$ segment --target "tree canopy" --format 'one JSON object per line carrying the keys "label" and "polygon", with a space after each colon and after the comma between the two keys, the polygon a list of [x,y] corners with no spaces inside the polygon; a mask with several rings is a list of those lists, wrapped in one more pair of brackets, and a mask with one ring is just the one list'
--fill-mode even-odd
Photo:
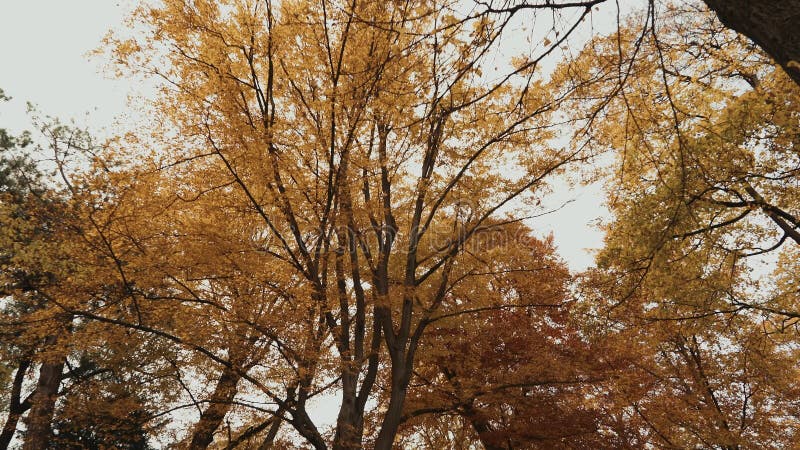
{"label": "tree canopy", "polygon": [[[720,448],[790,448],[800,432],[797,247],[800,242],[797,142],[800,138],[800,90],[788,59],[772,54],[771,41],[749,40],[729,29],[701,2],[649,2],[625,15],[610,33],[586,33],[603,1],[554,2],[165,0],[141,5],[128,18],[127,29],[108,34],[100,49],[123,77],[145,77],[158,85],[156,96],[141,106],[145,124],[100,142],[82,128],[33,114],[33,132],[15,136],[0,128],[0,418],[5,419],[0,448],[383,449]],[[564,175],[604,184],[610,216],[594,268],[574,273],[552,239],[537,230],[537,220],[548,215],[541,202]],[[726,6],[707,1],[727,24]]]}

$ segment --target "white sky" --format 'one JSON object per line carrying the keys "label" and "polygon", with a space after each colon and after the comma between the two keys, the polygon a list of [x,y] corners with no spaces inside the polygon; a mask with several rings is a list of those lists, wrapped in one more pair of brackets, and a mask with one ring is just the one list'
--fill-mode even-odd
{"label": "white sky", "polygon": [[27,127],[28,120],[25,110],[28,101],[38,105],[43,113],[66,120],[73,118],[79,123],[91,124],[94,129],[111,126],[114,117],[124,112],[128,87],[124,81],[115,81],[98,73],[101,61],[90,62],[86,53],[96,48],[107,30],[120,25],[124,12],[119,1],[107,0],[0,0],[0,59],[0,86],[13,100],[10,105],[4,105],[0,110],[2,126],[16,130]]}
{"label": "white sky", "polygon": [[[118,28],[131,4],[129,0],[0,0],[0,49],[2,53],[2,65],[0,71],[0,86],[13,100],[7,104],[0,105],[0,126],[17,132],[28,127],[29,122],[26,112],[26,101],[37,105],[42,113],[59,118],[64,121],[75,120],[78,124],[87,126],[101,137],[119,120],[125,118],[127,99],[139,87],[129,80],[116,80],[102,73],[103,61],[88,56],[109,29]],[[553,209],[568,200],[575,200],[556,212],[529,223],[541,236],[553,232],[560,253],[573,270],[581,270],[592,264],[592,255],[586,250],[598,248],[602,243],[602,234],[591,224],[604,213],[602,191],[599,187],[572,189],[565,184],[560,184],[553,195],[543,203]]]}

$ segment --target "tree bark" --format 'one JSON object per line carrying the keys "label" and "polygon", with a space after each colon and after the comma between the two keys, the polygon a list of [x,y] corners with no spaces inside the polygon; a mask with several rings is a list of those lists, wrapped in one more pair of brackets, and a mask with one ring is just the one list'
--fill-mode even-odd
{"label": "tree bark", "polygon": [[[23,450],[41,450],[46,449],[52,438],[52,422],[55,410],[55,405],[58,395],[58,390],[62,380],[66,357],[62,355],[54,360],[45,360],[40,367],[37,386],[31,400],[31,408],[26,421],[27,427]],[[57,342],[57,336],[48,336],[45,342],[45,348],[52,348]]]}
{"label": "tree bark", "polygon": [[362,448],[363,424],[363,411],[359,411],[356,404],[356,388],[355,386],[358,374],[348,368],[343,375],[343,399],[337,419],[337,423],[333,447],[334,450],[357,450]]}
{"label": "tree bark", "polygon": [[800,0],[704,0],[708,7],[717,14],[721,22],[728,27],[750,38],[776,61],[799,86],[800,84],[800,25]]}
{"label": "tree bark", "polygon": [[6,450],[10,443],[16,430],[20,417],[29,409],[30,405],[28,401],[21,401],[21,390],[25,375],[30,365],[31,361],[27,358],[20,361],[12,385],[8,416],[4,425],[2,433],[0,435],[0,450]]}
{"label": "tree bark", "polygon": [[[377,437],[375,445],[375,450],[391,450],[402,420],[402,414],[411,374],[412,359],[409,364],[400,356],[392,354],[392,378],[390,398],[386,413],[382,422],[380,431]],[[404,352],[399,354],[405,356]]]}
{"label": "tree bark", "polygon": [[190,446],[190,450],[205,450],[211,443],[214,437],[214,433],[221,423],[224,417],[230,409],[231,403],[237,392],[237,385],[241,377],[236,371],[226,366],[221,374],[214,391],[210,397],[208,406],[203,412],[199,421],[195,426]]}

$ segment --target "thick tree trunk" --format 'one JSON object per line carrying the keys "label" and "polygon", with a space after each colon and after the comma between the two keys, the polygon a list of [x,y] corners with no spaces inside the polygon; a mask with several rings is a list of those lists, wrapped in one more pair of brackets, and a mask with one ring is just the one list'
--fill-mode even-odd
{"label": "thick tree trunk", "polygon": [[230,409],[231,403],[237,392],[237,385],[241,377],[236,371],[230,368],[226,367],[221,374],[214,391],[210,397],[208,406],[203,412],[199,421],[195,427],[190,446],[190,450],[205,450],[211,443],[214,437],[214,433],[221,423],[224,417]]}
{"label": "thick tree trunk", "polygon": [[392,366],[392,379],[390,399],[375,445],[375,450],[391,450],[402,420],[402,414],[407,392],[408,385],[410,380],[411,369],[402,358],[393,357]]}
{"label": "thick tree trunk", "polygon": [[363,416],[359,414],[354,408],[348,405],[349,402],[344,402],[341,407],[337,420],[337,424],[333,447],[334,450],[359,450],[362,448],[363,426]]}
{"label": "thick tree trunk", "polygon": [[[45,360],[41,365],[36,389],[31,399],[31,408],[26,421],[27,427],[23,450],[43,450],[47,447],[52,437],[52,424],[58,392],[62,379],[66,356],[61,356],[56,360]],[[55,336],[47,337],[45,348],[53,347],[57,340]]]}
{"label": "thick tree trunk", "polygon": [[716,13],[723,24],[732,29],[750,38],[780,64],[796,83],[800,86],[800,25],[800,0],[704,0],[708,7]]}
{"label": "thick tree trunk", "polygon": [[0,436],[0,450],[6,450],[10,443],[16,430],[20,418],[25,411],[30,407],[29,403],[25,401],[21,401],[21,390],[25,375],[30,365],[30,359],[23,359],[19,364],[12,384],[8,416],[4,425],[2,433]]}
{"label": "thick tree trunk", "polygon": [[357,395],[356,386],[358,375],[351,367],[347,367],[344,371],[342,378],[342,392],[343,396],[342,403],[337,419],[337,423],[333,446],[333,450],[357,450],[362,448],[363,424],[363,411],[359,411],[357,403]]}

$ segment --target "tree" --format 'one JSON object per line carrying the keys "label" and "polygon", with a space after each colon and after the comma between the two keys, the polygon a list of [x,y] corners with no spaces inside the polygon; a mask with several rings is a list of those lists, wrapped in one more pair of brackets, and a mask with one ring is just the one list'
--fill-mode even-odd
{"label": "tree", "polygon": [[[626,444],[609,433],[603,411],[585,400],[598,391],[610,372],[606,365],[596,363],[599,354],[591,349],[572,319],[572,302],[568,291],[569,273],[564,264],[555,257],[552,242],[534,239],[526,227],[512,223],[480,237],[481,247],[471,250],[472,264],[460,267],[464,282],[453,288],[451,303],[443,310],[423,344],[405,415],[404,435],[410,446],[422,436],[433,440],[437,431],[444,429],[461,437],[426,442],[425,448],[443,448],[459,444],[468,449],[468,442],[480,443],[485,449],[580,447],[603,448],[624,448]],[[456,306],[461,303],[473,303],[479,300],[484,304],[465,311]]]}
{"label": "tree", "polygon": [[[774,60],[796,84],[800,84],[800,48],[797,43],[800,39],[798,32],[793,25],[800,15],[800,3],[796,0],[788,0],[777,2],[769,0],[703,0],[703,4],[717,16],[726,27],[749,38]],[[521,15],[530,11],[548,11],[552,12],[608,7],[612,3],[605,0],[566,1],[560,2],[547,1],[541,2],[525,0],[500,0],[502,1],[476,2],[480,14],[494,15],[501,14]],[[665,1],[647,0],[646,4],[652,11],[675,2]],[[703,10],[695,10],[696,16],[704,16],[707,12]],[[647,32],[646,24],[642,31]]]}
{"label": "tree", "polygon": [[[796,338],[789,332],[798,320],[796,244],[800,241],[796,196],[797,86],[749,41],[726,30],[698,4],[671,6],[653,2],[611,36],[594,38],[576,58],[560,50],[602,1],[482,3],[468,11],[462,2],[304,2],[169,0],[140,7],[130,18],[135,37],[108,36],[107,49],[122,70],[159,79],[159,96],[144,110],[153,123],[97,147],[85,132],[56,123],[42,125],[55,176],[20,156],[0,159],[0,280],[2,284],[3,386],[9,386],[7,423],[1,441],[8,445],[22,419],[27,425],[24,448],[146,448],[152,436],[188,449],[237,448],[390,449],[400,445],[436,448],[651,448],[788,446],[796,432]],[[536,239],[524,221],[542,213],[539,203],[552,177],[609,150],[617,157],[603,178],[613,189],[610,207],[614,215],[598,265],[575,284],[549,242]],[[553,13],[540,42],[527,54],[509,58],[503,46],[523,11]],[[335,426],[327,430],[312,419],[313,401],[322,396],[340,398]],[[762,277],[750,261],[758,255],[779,256],[773,273]],[[192,422],[173,431],[161,427],[178,410]],[[538,70],[560,54],[563,59],[545,78]],[[26,143],[1,132],[4,149]]]}
{"label": "tree", "polygon": [[[550,148],[547,115],[573,88],[558,91],[527,80],[530,72],[558,41],[530,60],[521,61],[488,84],[480,73],[491,70],[489,55],[503,28],[481,18],[457,20],[454,5],[419,3],[378,5],[353,3],[281,4],[231,1],[224,3],[170,1],[159,7],[141,9],[135,18],[152,33],[137,40],[111,40],[116,57],[135,69],[143,61],[147,71],[167,81],[156,111],[169,122],[154,131],[152,140],[173,149],[151,163],[166,181],[157,185],[164,196],[201,202],[205,196],[224,195],[232,210],[247,214],[246,225],[226,244],[241,243],[281,274],[278,289],[295,293],[295,310],[286,310],[300,337],[296,343],[279,334],[274,338],[296,377],[296,392],[261,381],[229,357],[192,347],[240,375],[284,411],[272,410],[316,449],[330,444],[307,415],[308,399],[334,379],[343,398],[332,443],[333,448],[359,448],[373,438],[375,448],[390,449],[399,427],[420,344],[433,319],[447,301],[466,245],[510,202],[536,194],[546,177],[582,157],[580,151]],[[375,393],[379,370],[390,372],[387,399],[373,436],[365,436],[365,407]],[[210,248],[190,256],[209,276],[219,271],[225,248]],[[513,171],[497,170],[496,158],[517,162]],[[145,281],[131,277],[128,282],[143,289]],[[202,294],[196,301],[211,304],[212,299]],[[137,292],[133,297],[144,303],[146,296]]]}
{"label": "tree", "polygon": [[[604,101],[590,137],[591,144],[616,150],[619,156],[607,180],[613,185],[611,207],[617,219],[610,227],[605,251],[600,264],[627,268],[632,281],[648,277],[662,281],[676,276],[675,266],[697,263],[693,270],[720,279],[720,304],[696,305],[706,311],[731,312],[749,308],[765,313],[792,313],[792,306],[773,302],[786,297],[771,289],[774,299],[754,299],[753,280],[746,280],[752,258],[778,250],[790,251],[785,243],[799,243],[795,180],[798,166],[793,148],[797,138],[797,86],[747,42],[707,20],[698,21],[693,10],[674,9],[675,20],[659,28],[651,37],[638,38],[628,33],[599,42],[585,52],[586,62],[619,60],[617,45],[622,41],[627,70],[622,74],[627,84],[620,86],[620,72],[609,64],[596,88],[616,93],[612,101]],[[697,36],[684,37],[689,26]]]}
{"label": "tree", "polygon": [[[134,392],[134,388],[147,382],[149,390],[161,386],[159,376],[149,377],[139,374],[135,383],[127,377],[160,356],[157,346],[150,346],[147,353],[140,352],[147,343],[129,333],[117,334],[118,329],[87,322],[70,312],[77,309],[86,310],[116,299],[119,285],[107,273],[113,267],[105,257],[101,243],[86,228],[96,224],[98,199],[109,192],[91,183],[90,171],[71,171],[69,159],[92,153],[91,139],[86,132],[51,119],[35,122],[46,140],[44,146],[34,145],[32,135],[26,134],[15,140],[3,132],[4,153],[0,159],[0,222],[2,226],[0,237],[0,292],[3,297],[0,333],[3,337],[3,363],[15,367],[13,379],[2,382],[9,392],[7,415],[0,441],[0,449],[9,447],[24,414],[23,448],[47,448],[54,440],[54,426],[58,425],[60,444],[68,445],[65,421],[78,419],[66,412],[79,398],[92,404],[85,409],[113,411],[119,419],[134,411],[145,413],[149,407],[141,390]],[[140,403],[133,405],[106,395],[110,386],[99,381],[110,374],[129,381],[128,397],[139,397]],[[49,175],[33,158],[41,155],[48,151],[60,180]],[[108,422],[104,425],[85,416],[82,422],[87,428],[117,426]],[[97,397],[85,400],[94,387]]]}
{"label": "tree", "polygon": [[[24,151],[31,143],[29,133],[17,138],[10,136],[6,130],[0,130],[1,147],[0,170],[0,209],[3,225],[0,282],[0,292],[6,299],[3,304],[4,328],[3,360],[15,365],[15,374],[10,386],[8,413],[0,440],[0,447],[7,448],[12,439],[20,418],[29,408],[29,430],[37,431],[37,425],[45,420],[48,424],[64,364],[55,347],[57,330],[63,328],[63,318],[44,307],[42,298],[36,294],[37,286],[53,283],[55,269],[52,260],[47,260],[54,224],[63,219],[58,198],[49,196],[40,171]],[[26,373],[34,362],[40,363],[37,385],[30,396],[23,398],[23,385]],[[25,327],[24,323],[35,318],[37,325]],[[0,98],[7,99],[0,90]],[[43,428],[41,434],[48,435]]]}
{"label": "tree", "polygon": [[795,349],[796,336],[784,333],[766,333],[762,322],[747,314],[732,315],[710,314],[679,317],[680,309],[703,302],[714,304],[716,291],[713,279],[703,279],[683,264],[677,264],[672,268],[678,275],[661,283],[648,279],[633,294],[616,284],[622,277],[619,271],[595,271],[585,285],[590,307],[613,312],[595,319],[597,330],[591,335],[609,349],[604,354],[613,354],[612,349],[626,354],[627,363],[618,367],[603,402],[605,408],[623,413],[623,430],[638,434],[636,441],[639,446],[665,448],[783,448],[791,445],[799,425],[796,420],[797,396],[795,379],[798,372]]}
{"label": "tree", "polygon": [[[794,321],[796,272],[786,265],[796,251],[796,155],[793,150],[797,137],[797,86],[748,42],[688,8],[674,8],[645,35],[635,21],[617,35],[590,43],[576,63],[599,82],[581,111],[597,111],[588,133],[576,137],[614,151],[615,160],[604,177],[611,187],[609,205],[615,219],[606,225],[606,245],[598,257],[598,269],[586,275],[587,309],[600,317],[602,340],[613,342],[618,339],[641,357],[614,390],[630,413],[629,427],[642,429],[645,442],[669,448],[703,447],[722,448],[783,448],[796,432],[794,380],[798,369],[794,353],[798,336],[789,330]],[[773,273],[759,268],[754,259],[763,254],[778,260]],[[781,422],[781,430],[764,431]]]}
{"label": "tree", "polygon": [[[800,36],[793,25],[800,15],[800,3],[796,0],[787,0],[778,2],[767,0],[703,0],[704,4],[712,11],[726,27],[748,37],[773,59],[793,79],[796,84],[800,84],[800,48],[797,43],[800,42]],[[575,8],[589,8],[606,3],[606,0],[566,1],[562,3],[546,1],[542,3],[527,1],[514,1],[504,0],[499,2],[479,3],[486,9],[482,12],[491,14],[502,12],[516,14],[523,11],[550,10],[567,10]],[[659,2],[648,0],[648,6],[654,9],[660,4],[670,4],[670,2]],[[705,11],[698,11],[696,15],[704,15]]]}
{"label": "tree", "polygon": [[[0,129],[0,180],[0,192],[2,196],[3,211],[8,213],[12,217],[22,215],[25,201],[32,193],[40,191],[40,175],[30,160],[23,155],[17,154],[18,150],[30,144],[27,135],[13,137],[4,129]],[[3,386],[8,386],[9,398],[3,397],[3,404],[8,406],[6,410],[7,416],[0,439],[0,448],[8,448],[20,417],[29,408],[30,400],[23,398],[22,387],[25,375],[30,365],[30,349],[18,347],[12,344],[16,339],[13,333],[4,333],[3,344],[1,348],[3,365]],[[11,291],[28,277],[22,274],[18,274],[10,279],[3,277],[0,287],[0,295],[7,297]],[[0,257],[4,268],[7,267],[11,255],[5,250]],[[10,313],[16,305],[7,306],[4,301],[3,308],[4,315]],[[10,100],[0,89],[0,101]],[[13,380],[9,375],[14,372]]]}

